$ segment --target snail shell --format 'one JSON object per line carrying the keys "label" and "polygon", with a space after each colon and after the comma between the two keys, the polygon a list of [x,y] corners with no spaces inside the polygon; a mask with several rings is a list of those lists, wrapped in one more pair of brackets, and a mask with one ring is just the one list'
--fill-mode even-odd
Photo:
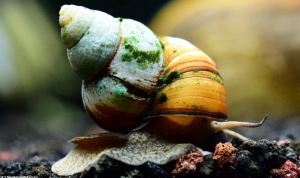
{"label": "snail shell", "polygon": [[94,11],[83,7],[71,5],[66,5],[61,8],[60,15],[60,19],[62,38],[68,49],[68,57],[74,71],[84,80],[82,90],[83,101],[86,109],[89,114],[97,124],[105,129],[110,130],[127,131],[137,127],[141,124],[137,117],[150,106],[151,96],[157,84],[162,69],[163,61],[163,51],[161,43],[153,32],[141,23],[128,19],[113,18],[112,16],[99,11]]}
{"label": "snail shell", "polygon": [[187,115],[214,118],[218,120],[222,119],[226,120],[227,110],[225,99],[226,92],[221,78],[214,62],[206,54],[190,43],[182,39],[170,37],[163,37],[159,40],[153,32],[141,23],[128,19],[115,18],[103,12],[92,10],[80,6],[66,5],[61,8],[60,19],[62,38],[68,49],[68,58],[73,69],[83,80],[82,95],[85,108],[88,113],[99,126],[109,131],[129,131],[149,122],[149,118],[164,115]]}
{"label": "snail shell", "polygon": [[165,69],[162,75],[164,82],[157,87],[158,94],[156,96],[153,102],[153,106],[150,111],[143,115],[145,117],[168,115],[186,115],[196,117],[204,117],[213,118],[219,120],[226,120],[227,116],[227,108],[225,99],[226,97],[226,92],[221,78],[214,62],[210,57],[193,45],[185,40],[179,38],[169,37],[161,37],[160,40],[164,45]]}

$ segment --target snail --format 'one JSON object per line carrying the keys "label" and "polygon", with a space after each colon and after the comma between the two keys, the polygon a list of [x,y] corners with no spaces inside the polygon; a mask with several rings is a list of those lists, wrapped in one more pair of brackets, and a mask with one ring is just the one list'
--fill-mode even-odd
{"label": "snail", "polygon": [[[188,150],[196,146],[204,147],[208,140],[227,141],[227,135],[231,135],[246,139],[245,137],[226,129],[236,127],[257,127],[263,124],[267,117],[258,123],[227,121],[226,93],[223,82],[215,63],[209,56],[186,40],[167,36],[158,37],[142,23],[129,19],[115,18],[103,12],[88,9],[84,7],[72,5],[63,5],[60,11],[61,38],[67,47],[68,59],[75,73],[83,80],[82,89],[82,97],[84,106],[89,116],[102,128],[111,132],[104,134],[73,138],[70,142],[78,144],[65,158],[53,165],[52,170],[61,175],[70,175],[81,171],[90,163],[95,162],[101,156],[105,154],[113,158],[132,165],[140,165],[148,161],[163,164],[178,158]],[[143,152],[145,159],[141,159],[137,152]],[[167,152],[167,159],[161,154]],[[78,164],[80,168],[73,167]],[[128,154],[133,156],[128,158]],[[80,162],[85,162],[84,166]]]}
{"label": "snail", "polygon": [[88,114],[100,127],[110,131],[127,132],[131,130],[138,129],[156,117],[166,117],[179,123],[194,120],[201,122],[202,126],[210,133],[214,133],[224,129],[235,127],[256,127],[261,125],[264,120],[259,123],[237,122],[227,122],[227,108],[225,99],[226,93],[222,79],[214,62],[209,56],[187,41],[179,38],[171,37],[158,37],[149,29],[139,22],[129,19],[115,18],[103,12],[73,5],[65,5],[61,8],[59,21],[61,26],[61,37],[67,48],[68,58],[73,69],[83,80],[82,91],[83,103]]}

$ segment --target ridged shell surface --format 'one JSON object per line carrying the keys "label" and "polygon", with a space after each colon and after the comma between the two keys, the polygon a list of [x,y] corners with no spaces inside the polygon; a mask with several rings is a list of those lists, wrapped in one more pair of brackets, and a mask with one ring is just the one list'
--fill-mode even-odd
{"label": "ridged shell surface", "polygon": [[120,22],[116,19],[109,15],[103,12],[99,11],[92,10],[79,6],[70,5],[66,5],[61,8],[60,14],[60,23],[62,27],[61,32],[62,39],[65,43],[68,48],[68,57],[71,65],[74,71],[84,80],[89,80],[106,67],[107,65],[113,57],[117,49],[121,36]]}
{"label": "ridged shell surface", "polygon": [[[203,118],[204,117],[217,120],[226,120],[227,116],[227,108],[225,99],[226,97],[226,92],[221,78],[215,64],[210,57],[190,43],[182,39],[170,37],[161,37],[160,39],[164,46],[164,55],[166,59],[165,69],[162,75],[162,79],[161,88],[158,88],[157,94],[150,109],[144,115],[144,117],[151,117],[173,115],[183,115]],[[169,76],[174,74],[178,74],[173,77],[171,81],[168,81]]]}
{"label": "ridged shell surface", "polygon": [[120,131],[127,131],[140,126],[143,122],[138,120],[138,116],[149,107],[150,101],[150,97],[141,95],[137,92],[135,90],[131,91],[123,82],[116,78],[109,76],[105,76],[91,82],[84,81],[82,91],[83,102],[85,106],[86,110],[92,119],[101,127],[107,130]]}
{"label": "ridged shell surface", "polygon": [[114,58],[111,62],[108,67],[109,74],[116,77],[121,79],[129,83],[138,89],[146,93],[152,93],[156,86],[162,68],[163,60],[163,51],[160,42],[151,30],[139,22],[133,20],[127,19],[123,19],[121,24],[122,34],[122,38],[121,43],[116,54]]}
{"label": "ridged shell surface", "polygon": [[60,12],[60,19],[62,38],[68,49],[68,57],[73,70],[84,80],[82,90],[82,95],[85,108],[92,119],[102,128],[112,131],[128,131],[143,125],[145,121],[139,119],[139,115],[145,111],[150,105],[151,95],[156,87],[161,73],[164,57],[162,45],[156,35],[144,25],[136,21],[128,19],[116,18],[102,12],[88,9],[83,7],[71,5],[64,5]]}

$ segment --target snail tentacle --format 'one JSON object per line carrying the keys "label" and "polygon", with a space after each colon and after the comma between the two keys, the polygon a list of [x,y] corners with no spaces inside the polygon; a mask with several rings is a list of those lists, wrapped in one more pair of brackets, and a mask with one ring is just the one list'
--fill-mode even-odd
{"label": "snail tentacle", "polygon": [[268,115],[266,115],[262,120],[262,121],[257,123],[245,122],[232,121],[224,122],[219,122],[215,121],[211,122],[210,127],[211,125],[211,127],[215,132],[226,129],[237,127],[249,127],[253,128],[254,127],[258,127],[262,125],[265,121],[267,119]]}
{"label": "snail tentacle", "polygon": [[224,129],[223,132],[227,134],[226,135],[230,136],[231,137],[236,137],[244,141],[247,140],[248,140],[250,139],[234,131],[228,129]]}

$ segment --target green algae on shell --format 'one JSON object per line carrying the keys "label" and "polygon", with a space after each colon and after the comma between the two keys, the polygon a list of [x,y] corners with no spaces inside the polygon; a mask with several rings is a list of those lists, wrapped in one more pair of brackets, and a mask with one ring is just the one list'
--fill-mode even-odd
{"label": "green algae on shell", "polygon": [[124,37],[122,45],[127,51],[126,53],[122,54],[122,61],[125,62],[132,62],[134,59],[140,69],[144,69],[149,68],[147,67],[153,68],[152,65],[153,64],[160,62],[160,56],[162,52],[159,47],[159,43],[157,42],[155,42],[158,47],[158,50],[154,51],[141,51],[134,45],[138,42],[134,36],[130,36],[132,37]]}
{"label": "green algae on shell", "polygon": [[161,94],[158,99],[158,102],[161,103],[166,101],[167,99],[167,97],[165,93],[161,93]]}
{"label": "green algae on shell", "polygon": [[119,47],[113,59],[109,65],[108,68],[109,75],[119,78],[129,83],[136,88],[146,93],[152,93],[156,86],[161,73],[162,68],[164,59],[163,54],[163,49],[161,44],[159,40],[155,34],[147,27],[141,23],[130,19],[123,19],[121,24],[122,34],[122,39]]}
{"label": "green algae on shell", "polygon": [[166,75],[168,76],[164,78],[162,75],[158,82],[158,86],[156,87],[154,91],[154,95],[155,95],[164,87],[169,84],[171,84],[171,83],[173,80],[174,79],[182,77],[182,74],[180,72],[176,71],[172,71],[169,75]]}
{"label": "green algae on shell", "polygon": [[62,38],[68,49],[68,59],[74,71],[84,80],[89,80],[95,77],[102,70],[107,67],[108,73],[127,82],[146,93],[152,93],[155,87],[162,68],[163,58],[163,47],[155,34],[147,27],[141,23],[130,19],[115,18],[101,11],[91,10],[84,7],[71,5],[64,5],[60,12],[60,21]]}
{"label": "green algae on shell", "polygon": [[137,117],[150,106],[150,96],[141,94],[139,91],[131,89],[125,82],[117,78],[110,76],[105,76],[91,82],[87,81],[83,81],[82,93],[82,97],[86,110],[92,119],[101,127],[107,130],[118,131],[126,131],[131,130],[139,126],[145,124]]}

